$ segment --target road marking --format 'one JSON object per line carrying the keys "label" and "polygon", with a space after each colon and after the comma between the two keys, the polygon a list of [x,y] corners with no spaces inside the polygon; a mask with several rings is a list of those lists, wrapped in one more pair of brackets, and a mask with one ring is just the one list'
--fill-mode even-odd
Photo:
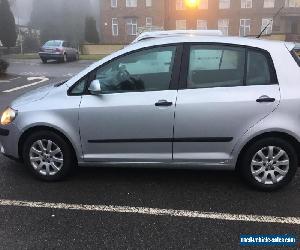
{"label": "road marking", "polygon": [[39,80],[30,84],[25,85],[18,87],[13,88],[8,90],[3,91],[4,93],[8,93],[19,90],[25,88],[37,85],[38,84],[45,82],[49,80],[49,78],[47,78],[43,76],[41,77],[28,77],[27,80],[30,81]]}
{"label": "road marking", "polygon": [[22,77],[15,77],[17,78],[12,78],[8,80],[0,80],[0,83],[7,83],[20,78]]}
{"label": "road marking", "polygon": [[78,204],[56,203],[52,203],[31,201],[9,200],[4,199],[0,199],[0,206],[12,206],[16,207],[39,208],[58,209],[69,210],[90,211],[103,212],[122,213],[141,214],[145,215],[162,216],[182,217],[189,218],[211,219],[214,220],[237,221],[246,222],[269,223],[287,224],[296,225],[300,225],[300,217],[281,217],[271,216],[257,215],[235,214],[223,213],[209,212],[195,211],[185,210],[163,209],[156,208],[138,207],[121,206],[107,205],[90,205]]}

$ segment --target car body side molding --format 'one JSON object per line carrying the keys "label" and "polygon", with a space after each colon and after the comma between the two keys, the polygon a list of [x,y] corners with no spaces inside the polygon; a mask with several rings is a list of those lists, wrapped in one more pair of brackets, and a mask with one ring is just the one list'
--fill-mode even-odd
{"label": "car body side molding", "polygon": [[233,137],[200,137],[196,138],[159,138],[139,139],[116,139],[96,140],[88,140],[89,143],[141,143],[150,142],[148,143],[155,142],[229,142],[233,140]]}

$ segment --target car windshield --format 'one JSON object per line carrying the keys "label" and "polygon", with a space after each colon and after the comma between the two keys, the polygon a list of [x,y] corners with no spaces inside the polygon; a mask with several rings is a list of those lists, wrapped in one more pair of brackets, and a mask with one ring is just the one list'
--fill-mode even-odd
{"label": "car windshield", "polygon": [[44,46],[53,47],[57,47],[61,45],[61,41],[49,41],[47,42],[46,42]]}

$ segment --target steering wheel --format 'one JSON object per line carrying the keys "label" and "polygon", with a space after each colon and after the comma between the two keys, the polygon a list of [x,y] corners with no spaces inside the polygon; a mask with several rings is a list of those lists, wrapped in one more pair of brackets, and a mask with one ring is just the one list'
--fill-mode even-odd
{"label": "steering wheel", "polygon": [[118,72],[117,74],[117,78],[121,85],[124,82],[128,82],[134,86],[135,86],[135,83],[132,78],[130,74],[126,69],[125,67],[120,67]]}

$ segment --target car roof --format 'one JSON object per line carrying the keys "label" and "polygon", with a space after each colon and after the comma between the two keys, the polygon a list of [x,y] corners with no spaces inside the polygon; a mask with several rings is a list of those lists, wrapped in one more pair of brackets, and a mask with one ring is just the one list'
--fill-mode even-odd
{"label": "car roof", "polygon": [[137,37],[132,43],[134,43],[145,40],[152,39],[162,38],[166,37],[170,38],[171,37],[186,36],[190,35],[201,36],[210,36],[212,35],[217,36],[221,36],[224,34],[219,30],[169,30],[167,31],[160,31],[144,32]]}
{"label": "car roof", "polygon": [[219,36],[202,36],[189,34],[181,35],[173,35],[171,40],[169,37],[152,38],[133,43],[125,47],[122,51],[127,50],[129,51],[145,47],[149,47],[158,45],[162,45],[182,43],[214,43],[229,44],[246,46],[255,47],[267,50],[269,50],[272,48],[280,46],[284,46],[288,49],[291,50],[295,47],[295,43],[289,43],[281,41],[278,41],[263,39],[244,37]]}

